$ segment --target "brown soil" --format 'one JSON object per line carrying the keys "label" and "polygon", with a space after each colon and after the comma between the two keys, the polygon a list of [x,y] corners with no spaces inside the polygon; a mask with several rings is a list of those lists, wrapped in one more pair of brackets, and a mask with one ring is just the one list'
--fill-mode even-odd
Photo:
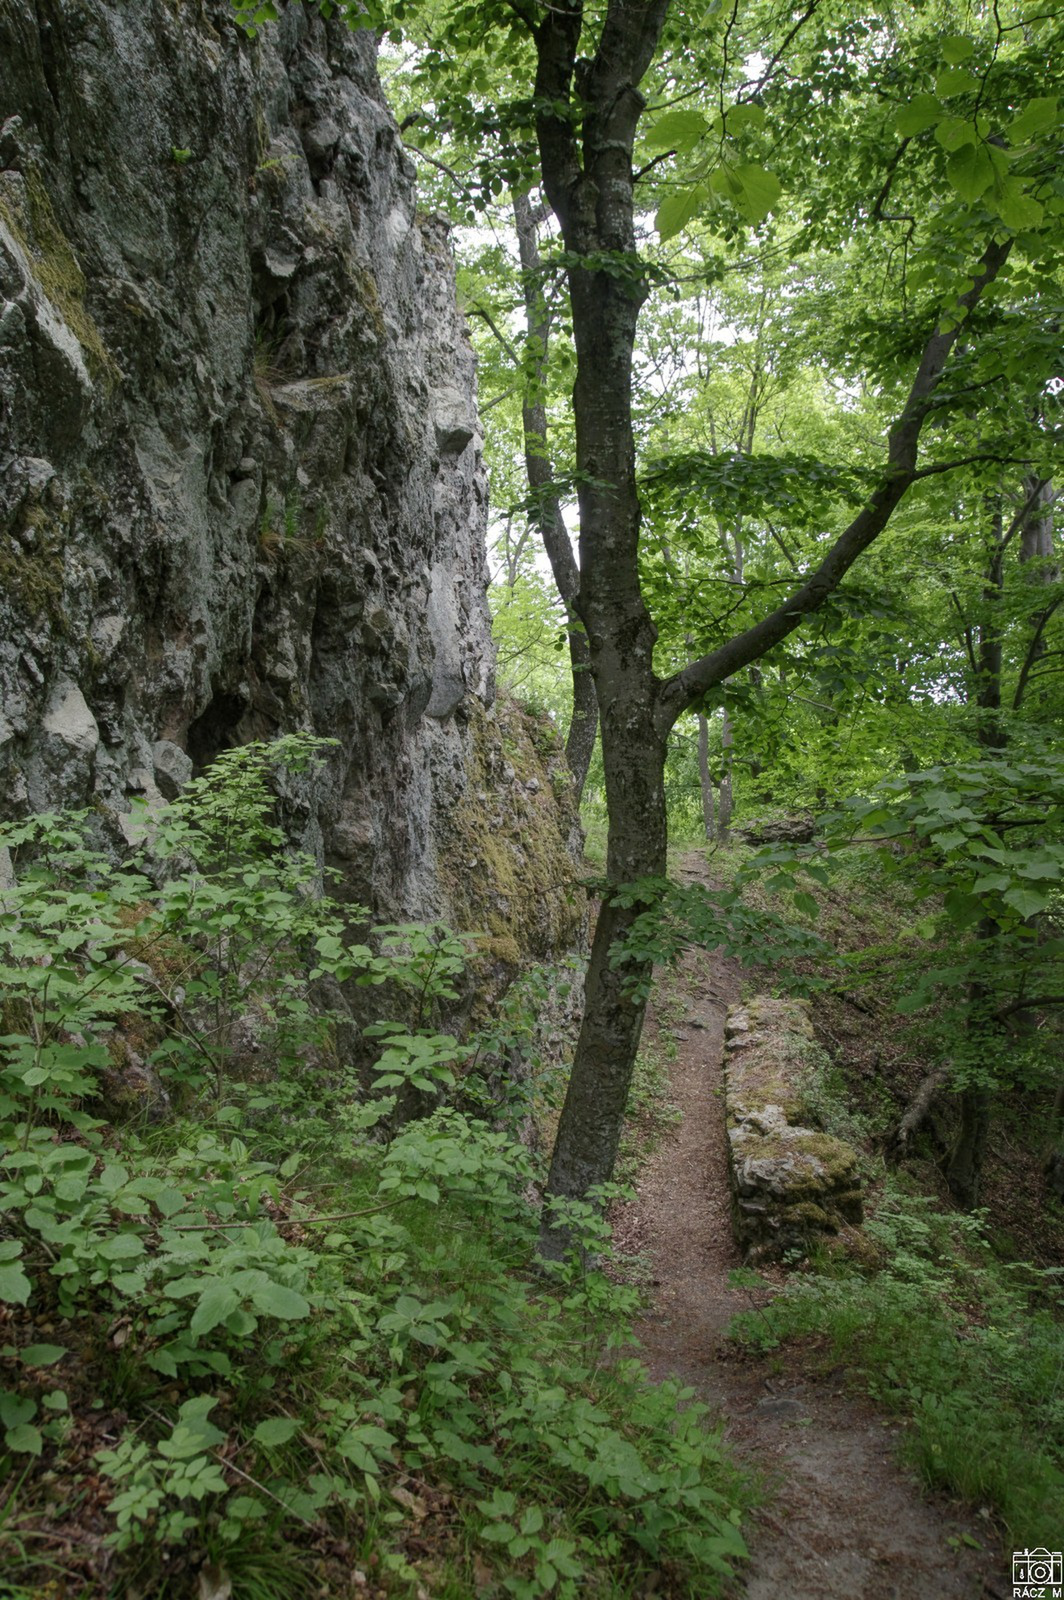
{"label": "brown soil", "polygon": [[[648,1014],[647,1037],[653,1042],[665,1005],[677,1055],[670,1065],[671,1097],[682,1115],[641,1170],[635,1201],[615,1211],[615,1235],[619,1248],[646,1256],[652,1277],[652,1308],[638,1328],[643,1357],[655,1379],[676,1373],[722,1415],[731,1446],[767,1481],[767,1505],[754,1513],[746,1534],[752,1557],[736,1590],[748,1600],[970,1600],[1011,1595],[1011,1573],[992,1525],[943,1497],[928,1498],[896,1457],[898,1426],[845,1388],[842,1370],[825,1374],[803,1364],[802,1351],[753,1361],[736,1353],[723,1335],[732,1316],[754,1304],[748,1292],[728,1286],[728,1274],[740,1264],[731,1235],[720,1068],[726,1007],[739,996],[740,969],[720,956],[692,952]],[[982,1549],[968,1548],[963,1538],[977,1539]]]}

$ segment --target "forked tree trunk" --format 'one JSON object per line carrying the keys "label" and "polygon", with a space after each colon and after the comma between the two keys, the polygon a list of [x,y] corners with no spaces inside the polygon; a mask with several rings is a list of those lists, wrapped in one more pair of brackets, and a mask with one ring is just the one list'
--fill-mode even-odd
{"label": "forked tree trunk", "polygon": [[[929,334],[906,403],[890,433],[883,473],[863,508],[792,594],[758,622],[664,682],[653,673],[654,628],[641,593],[639,574],[639,507],[630,394],[637,318],[648,288],[635,248],[632,149],[644,102],[638,88],[657,48],[669,0],[608,0],[586,41],[582,0],[556,0],[530,25],[537,58],[534,103],[544,188],[562,229],[578,367],[573,397],[580,518],[580,583],[575,609],[585,628],[599,705],[608,812],[607,886],[592,948],[584,1011],[547,1186],[547,1198],[582,1197],[612,1175],[643,1018],[643,1004],[632,996],[626,978],[649,978],[646,965],[613,963],[635,913],[617,905],[611,892],[640,878],[662,876],[666,867],[665,757],[668,734],[681,713],[788,636],[832,594],[856,559],[877,539],[916,476],[919,437],[956,339],[959,320]],[[970,310],[1007,259],[1010,244],[991,243],[959,304]],[[540,1240],[544,1255],[558,1256],[567,1242],[565,1231],[552,1227],[548,1207]]]}

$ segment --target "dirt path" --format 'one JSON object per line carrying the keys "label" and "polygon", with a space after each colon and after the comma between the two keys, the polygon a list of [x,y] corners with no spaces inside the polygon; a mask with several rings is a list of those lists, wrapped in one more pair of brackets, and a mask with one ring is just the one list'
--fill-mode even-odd
{"label": "dirt path", "polygon": [[[843,1388],[841,1371],[824,1377],[803,1372],[799,1361],[739,1360],[721,1337],[732,1315],[751,1306],[745,1292],[728,1287],[728,1273],[739,1264],[730,1227],[720,1066],[725,1012],[739,992],[739,970],[720,957],[694,953],[657,998],[648,1018],[648,1040],[667,1022],[678,1052],[670,1067],[671,1095],[682,1116],[642,1171],[636,1200],[615,1215],[617,1243],[650,1258],[654,1308],[638,1329],[644,1357],[654,1377],[677,1373],[725,1417],[728,1439],[768,1477],[773,1498],[754,1518],[747,1534],[752,1556],[738,1591],[749,1600],[1000,1600],[1011,1595],[1011,1576],[992,1528],[941,1498],[927,1499],[896,1458],[896,1426]],[[960,1542],[965,1534],[988,1548],[974,1551]]]}

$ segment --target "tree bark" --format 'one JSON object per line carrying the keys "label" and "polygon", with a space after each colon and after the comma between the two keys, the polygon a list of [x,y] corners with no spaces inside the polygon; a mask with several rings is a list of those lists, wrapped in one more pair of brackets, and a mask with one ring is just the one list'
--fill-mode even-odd
{"label": "tree bark", "polygon": [[972,1086],[963,1090],[960,1096],[961,1121],[957,1137],[948,1164],[946,1174],[951,1196],[962,1209],[973,1210],[978,1204],[985,1148],[990,1122],[990,1095],[988,1089]]}
{"label": "tree bark", "polygon": [[704,831],[707,842],[712,842],[714,838],[715,816],[715,804],[712,775],[709,763],[709,728],[708,719],[704,711],[700,710],[697,715],[698,727],[698,759],[701,799]]}
{"label": "tree bark", "polygon": [[733,810],[733,756],[734,736],[733,727],[726,702],[722,708],[722,758],[717,830],[717,839],[724,844],[728,840]]}

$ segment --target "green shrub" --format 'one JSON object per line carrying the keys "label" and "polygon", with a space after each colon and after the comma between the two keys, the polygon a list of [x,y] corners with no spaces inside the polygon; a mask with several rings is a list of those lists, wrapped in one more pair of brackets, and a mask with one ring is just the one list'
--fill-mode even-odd
{"label": "green shrub", "polygon": [[[34,1589],[56,1575],[81,1593],[187,1596],[200,1578],[230,1581],[235,1600],[261,1600],[335,1587],[362,1563],[395,1593],[467,1596],[484,1564],[515,1598],[638,1593],[649,1572],[664,1565],[692,1596],[713,1594],[744,1551],[737,1520],[748,1494],[688,1391],[651,1385],[635,1363],[602,1354],[626,1343],[635,1294],[585,1263],[604,1251],[599,1210],[572,1210],[578,1253],[548,1279],[532,1269],[538,1220],[529,1198],[535,1162],[516,1132],[530,1094],[494,1095],[492,1063],[518,1059],[530,1046],[539,978],[491,1028],[467,1039],[437,1032],[440,1007],[458,996],[470,943],[436,925],[384,928],[354,944],[310,861],[286,851],[276,789],[306,776],[314,745],[293,740],[226,753],[179,801],[145,823],[143,847],[120,870],[91,844],[91,817],[35,819],[4,830],[15,882],[0,894],[0,976],[6,993],[0,1051],[0,1300],[6,1301],[8,1388],[0,1392],[0,1470],[12,1585]],[[180,1108],[166,1120],[109,1125],[101,1115],[101,1082],[134,1032]],[[363,1031],[376,1057],[367,1092],[359,1064],[341,1062],[313,988],[326,978],[375,988],[391,1014]],[[86,1552],[74,1568],[50,1562],[41,1531],[61,1528]],[[253,1014],[260,1048],[249,1061],[238,1034]],[[399,1121],[397,1101],[418,1094],[420,1119]],[[80,1515],[92,1517],[93,1539],[79,1539]]]}

